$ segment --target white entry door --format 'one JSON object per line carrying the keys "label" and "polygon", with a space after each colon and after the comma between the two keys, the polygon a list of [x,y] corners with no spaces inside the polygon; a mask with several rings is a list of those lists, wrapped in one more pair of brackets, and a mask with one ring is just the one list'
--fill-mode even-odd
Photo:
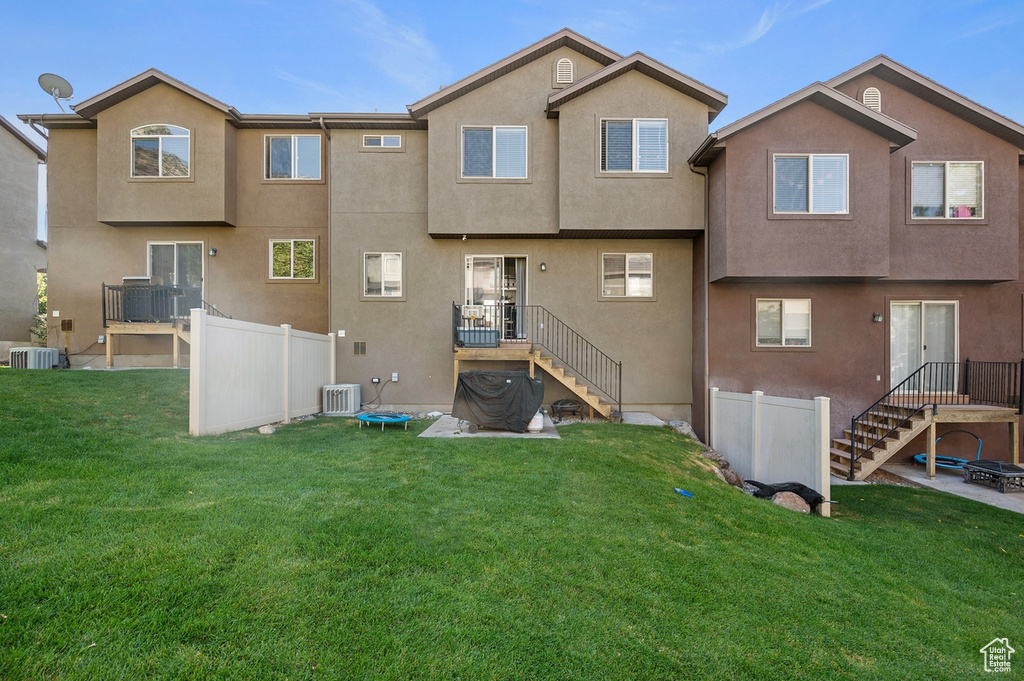
{"label": "white entry door", "polygon": [[191,307],[200,307],[203,296],[204,262],[204,244],[200,242],[177,242],[163,243],[149,242],[149,276],[158,278],[163,285],[180,287],[185,295],[174,298],[174,313],[176,317],[188,316]]}
{"label": "white entry door", "polygon": [[501,338],[506,339],[525,338],[524,324],[518,313],[517,308],[526,304],[526,284],[527,258],[523,256],[495,255],[467,255],[466,259],[465,288],[465,304],[485,306],[485,318],[487,323],[494,328],[501,329]]}
{"label": "white entry door", "polygon": [[[891,303],[890,314],[890,337],[891,387],[895,388],[924,364],[930,362],[958,362],[958,304],[954,301],[909,301]],[[930,391],[954,391],[956,373],[951,371],[931,381],[930,385],[915,386],[911,389]]]}

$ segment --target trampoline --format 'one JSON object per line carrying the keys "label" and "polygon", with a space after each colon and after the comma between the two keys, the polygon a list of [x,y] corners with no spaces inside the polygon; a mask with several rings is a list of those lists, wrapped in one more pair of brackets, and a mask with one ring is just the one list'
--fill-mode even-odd
{"label": "trampoline", "polygon": [[381,412],[377,413],[364,413],[357,416],[360,430],[364,422],[369,423],[380,423],[382,432],[386,424],[393,423],[403,423],[406,431],[408,423],[411,419],[409,415],[394,413]]}
{"label": "trampoline", "polygon": [[[968,461],[962,458],[940,455],[935,454],[935,467],[950,469],[961,470]],[[976,460],[981,460],[982,440],[977,435],[965,430],[954,430],[946,432],[935,440],[936,448],[941,439],[946,436],[955,433],[963,433],[975,438],[978,442],[978,446]],[[921,453],[913,457],[916,462],[922,465],[927,465],[927,453]]]}

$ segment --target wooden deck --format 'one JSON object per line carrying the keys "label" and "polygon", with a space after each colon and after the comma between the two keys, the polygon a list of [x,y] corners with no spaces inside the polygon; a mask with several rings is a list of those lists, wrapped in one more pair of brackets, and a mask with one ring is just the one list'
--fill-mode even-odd
{"label": "wooden deck", "polygon": [[172,338],[173,368],[180,368],[180,340],[190,344],[190,332],[186,327],[186,323],[180,322],[176,325],[172,323],[148,322],[121,322],[117,323],[108,323],[106,330],[106,368],[113,368],[115,355],[113,339],[115,335],[170,335]]}

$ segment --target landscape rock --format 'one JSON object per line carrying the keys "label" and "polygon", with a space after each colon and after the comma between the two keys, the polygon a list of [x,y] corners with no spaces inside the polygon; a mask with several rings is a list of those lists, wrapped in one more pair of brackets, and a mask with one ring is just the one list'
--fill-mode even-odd
{"label": "landscape rock", "polygon": [[744,480],[743,487],[743,491],[749,495],[753,496],[760,488],[745,481]]}
{"label": "landscape rock", "polygon": [[725,476],[721,468],[716,467],[712,467],[713,472],[724,482],[729,483]]}
{"label": "landscape rock", "polygon": [[270,435],[275,433],[276,429],[273,425],[265,425],[258,428],[258,432],[263,435]]}
{"label": "landscape rock", "polygon": [[671,420],[668,425],[677,433],[688,437],[703,447],[706,447],[701,441],[689,423],[682,420]]}
{"label": "landscape rock", "polygon": [[723,468],[722,472],[724,480],[731,485],[742,489],[744,488],[745,482],[742,476],[733,469],[729,468]]}
{"label": "landscape rock", "polygon": [[706,448],[703,452],[703,456],[715,462],[718,467],[723,469],[728,469],[731,467],[729,462],[717,451],[711,448]]}
{"label": "landscape rock", "polygon": [[810,506],[798,495],[792,492],[779,492],[771,497],[773,503],[781,507],[798,512],[806,514],[810,514]]}
{"label": "landscape rock", "polygon": [[428,413],[425,415],[429,418],[433,419],[437,419],[444,415],[443,414],[443,413],[439,411],[432,411]]}

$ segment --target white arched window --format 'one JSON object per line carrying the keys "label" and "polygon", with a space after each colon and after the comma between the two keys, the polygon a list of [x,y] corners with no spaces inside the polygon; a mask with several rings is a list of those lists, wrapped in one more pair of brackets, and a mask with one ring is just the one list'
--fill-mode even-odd
{"label": "white arched window", "polygon": [[574,69],[573,62],[567,58],[560,58],[556,65],[556,84],[570,84],[574,82]]}
{"label": "white arched window", "polygon": [[182,127],[165,124],[153,124],[139,127],[131,130],[132,158],[132,177],[190,177],[190,131]]}
{"label": "white arched window", "polygon": [[864,90],[862,97],[862,101],[864,105],[878,112],[881,112],[881,95],[879,90],[874,87],[869,87]]}

